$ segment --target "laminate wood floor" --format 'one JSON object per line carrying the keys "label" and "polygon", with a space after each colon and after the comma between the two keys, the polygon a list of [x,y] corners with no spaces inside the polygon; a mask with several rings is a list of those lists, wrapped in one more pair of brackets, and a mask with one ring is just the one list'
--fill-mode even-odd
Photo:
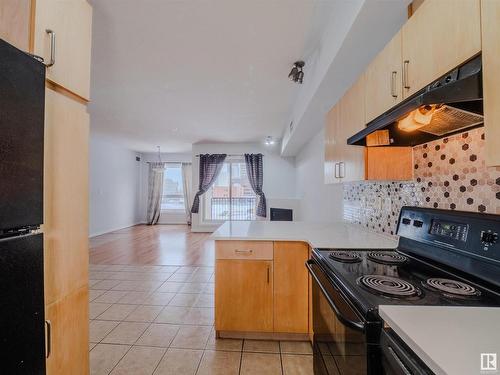
{"label": "laminate wood floor", "polygon": [[90,264],[137,265],[164,265],[187,266],[213,266],[215,257],[214,241],[209,239],[209,233],[192,233],[187,225],[139,225],[104,234],[90,239]]}

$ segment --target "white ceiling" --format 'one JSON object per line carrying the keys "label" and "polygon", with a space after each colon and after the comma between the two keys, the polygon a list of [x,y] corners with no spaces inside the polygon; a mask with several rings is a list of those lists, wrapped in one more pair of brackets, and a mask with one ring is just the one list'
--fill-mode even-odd
{"label": "white ceiling", "polygon": [[93,25],[92,80],[90,112],[92,130],[112,137],[131,149],[142,152],[155,151],[158,144],[164,152],[190,152],[192,143],[239,142],[258,142],[268,135],[280,137],[288,119],[298,86],[287,79],[291,64],[299,58],[305,59],[318,47],[322,32],[331,15],[349,0],[93,0],[94,14]]}

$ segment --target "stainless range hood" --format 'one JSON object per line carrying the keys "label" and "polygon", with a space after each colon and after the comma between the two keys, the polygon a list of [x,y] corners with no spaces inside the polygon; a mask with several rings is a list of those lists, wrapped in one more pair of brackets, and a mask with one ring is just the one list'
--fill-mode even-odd
{"label": "stainless range hood", "polygon": [[424,143],[468,129],[483,125],[482,76],[481,56],[479,56],[460,66],[400,103],[367,124],[366,128],[346,140],[349,145],[372,146],[413,146]]}

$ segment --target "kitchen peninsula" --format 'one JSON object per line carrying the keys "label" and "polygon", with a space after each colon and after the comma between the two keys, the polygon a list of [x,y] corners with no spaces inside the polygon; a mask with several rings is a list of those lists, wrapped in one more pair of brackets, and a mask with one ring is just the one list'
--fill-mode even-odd
{"label": "kitchen peninsula", "polygon": [[309,275],[304,264],[309,257],[311,248],[366,249],[371,248],[389,249],[397,247],[397,241],[390,237],[371,232],[359,226],[342,222],[332,223],[248,221],[226,222],[210,237],[215,240],[216,261],[215,276],[215,327],[218,337],[302,340],[307,338],[312,331],[310,304],[311,291]]}

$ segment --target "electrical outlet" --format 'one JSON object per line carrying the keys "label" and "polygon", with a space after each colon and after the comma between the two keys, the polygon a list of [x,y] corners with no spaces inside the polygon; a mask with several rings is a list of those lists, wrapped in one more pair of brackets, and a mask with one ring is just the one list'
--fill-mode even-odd
{"label": "electrical outlet", "polygon": [[386,197],[384,200],[383,209],[384,212],[390,212],[391,210],[392,202],[390,198]]}

